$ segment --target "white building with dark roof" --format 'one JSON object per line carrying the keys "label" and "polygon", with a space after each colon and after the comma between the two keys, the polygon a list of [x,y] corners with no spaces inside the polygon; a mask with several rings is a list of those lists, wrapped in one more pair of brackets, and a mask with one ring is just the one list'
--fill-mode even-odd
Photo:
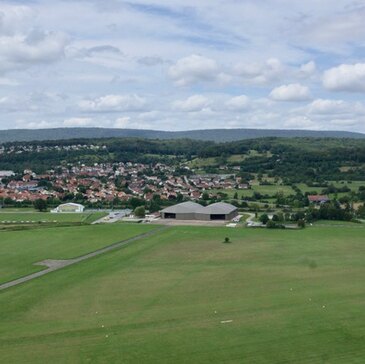
{"label": "white building with dark roof", "polygon": [[84,210],[84,206],[80,204],[74,203],[66,203],[60,205],[55,209],[51,210],[52,213],[82,213]]}

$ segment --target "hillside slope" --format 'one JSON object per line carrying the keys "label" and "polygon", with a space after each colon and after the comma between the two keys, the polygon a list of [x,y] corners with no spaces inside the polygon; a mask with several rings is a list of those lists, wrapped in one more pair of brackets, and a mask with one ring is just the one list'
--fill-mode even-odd
{"label": "hillside slope", "polygon": [[326,137],[335,138],[365,138],[365,134],[352,132],[336,131],[289,130],[251,129],[217,129],[201,130],[179,131],[174,132],[170,131],[145,130],[139,129],[118,129],[96,128],[59,128],[55,129],[20,129],[4,130],[0,131],[0,143],[18,141],[53,140],[64,140],[78,138],[99,138],[122,137],[133,137],[155,139],[177,139],[186,138],[198,140],[207,140],[220,142],[267,137],[309,137],[322,138]]}

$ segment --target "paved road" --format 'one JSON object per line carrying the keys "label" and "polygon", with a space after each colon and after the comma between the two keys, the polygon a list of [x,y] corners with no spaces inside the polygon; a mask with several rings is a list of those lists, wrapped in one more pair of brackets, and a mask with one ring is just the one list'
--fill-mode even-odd
{"label": "paved road", "polygon": [[100,249],[92,252],[72,259],[66,260],[46,260],[42,262],[36,263],[39,265],[44,265],[48,266],[48,268],[39,272],[34,273],[23,277],[0,285],[0,291],[26,282],[32,280],[68,266],[72,265],[105,253],[110,251],[118,249],[124,246],[136,241],[153,235],[169,228],[165,226],[140,235],[121,241]]}

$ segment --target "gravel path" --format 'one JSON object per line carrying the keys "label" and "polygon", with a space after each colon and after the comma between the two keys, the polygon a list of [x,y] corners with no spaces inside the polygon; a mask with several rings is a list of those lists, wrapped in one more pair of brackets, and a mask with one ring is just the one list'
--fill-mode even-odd
{"label": "gravel path", "polygon": [[110,251],[118,249],[124,246],[136,241],[153,235],[169,228],[165,226],[136,236],[113,244],[105,247],[84,255],[72,259],[64,260],[46,260],[34,264],[39,265],[43,265],[48,267],[48,268],[39,272],[34,273],[23,277],[0,285],[0,291],[26,282],[45,275],[68,266],[72,265],[105,253]]}

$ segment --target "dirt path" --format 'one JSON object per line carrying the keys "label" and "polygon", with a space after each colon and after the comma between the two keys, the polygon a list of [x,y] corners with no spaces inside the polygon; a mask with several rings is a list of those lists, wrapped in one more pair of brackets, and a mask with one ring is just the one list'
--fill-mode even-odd
{"label": "dirt path", "polygon": [[105,247],[84,255],[72,259],[64,260],[45,260],[34,264],[39,265],[47,266],[48,268],[39,272],[34,273],[6,283],[0,284],[0,291],[26,282],[45,275],[68,266],[79,263],[80,262],[122,247],[131,243],[139,240],[153,235],[169,228],[165,226],[156,229],[119,242],[113,244]]}

